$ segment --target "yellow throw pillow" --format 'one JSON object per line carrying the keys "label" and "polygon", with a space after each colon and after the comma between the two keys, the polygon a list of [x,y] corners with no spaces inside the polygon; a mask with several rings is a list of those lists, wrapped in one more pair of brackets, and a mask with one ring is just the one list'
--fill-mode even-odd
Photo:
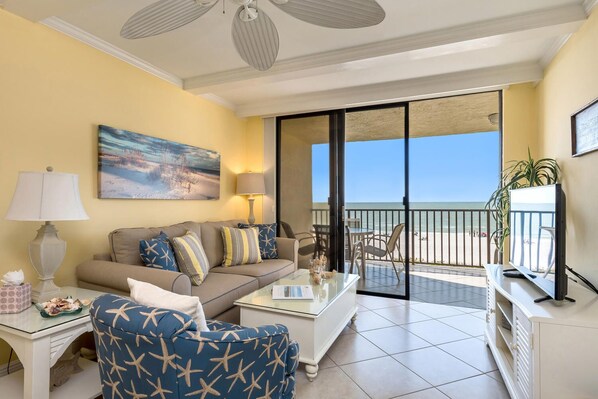
{"label": "yellow throw pillow", "polygon": [[224,253],[223,266],[227,267],[236,265],[261,263],[262,259],[260,254],[259,241],[259,232],[257,228],[242,229],[227,227],[222,227],[222,235],[224,243]]}
{"label": "yellow throw pillow", "polygon": [[198,236],[193,231],[187,231],[187,233],[180,237],[175,237],[171,240],[180,271],[190,277],[192,284],[197,286],[201,284],[207,275],[209,270],[209,263],[201,242]]}

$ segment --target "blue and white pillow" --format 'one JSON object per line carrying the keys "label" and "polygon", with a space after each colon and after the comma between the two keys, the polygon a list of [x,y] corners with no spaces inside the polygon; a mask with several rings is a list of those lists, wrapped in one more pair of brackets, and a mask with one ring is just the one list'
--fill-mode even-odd
{"label": "blue and white pillow", "polygon": [[261,258],[264,259],[279,259],[276,240],[277,231],[277,227],[276,223],[268,224],[254,224],[252,225],[243,223],[239,223],[237,227],[244,229],[252,227],[258,228],[259,234],[259,243]]}
{"label": "blue and white pillow", "polygon": [[147,267],[149,267],[178,272],[179,270],[171,244],[166,233],[162,232],[157,236],[148,240],[140,240],[139,246],[140,248],[140,255],[142,260]]}

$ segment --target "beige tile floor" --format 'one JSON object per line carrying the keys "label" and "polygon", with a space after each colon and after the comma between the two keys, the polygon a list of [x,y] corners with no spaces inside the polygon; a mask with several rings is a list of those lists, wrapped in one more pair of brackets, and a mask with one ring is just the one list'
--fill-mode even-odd
{"label": "beige tile floor", "polygon": [[321,361],[318,376],[313,382],[308,382],[302,365],[297,373],[297,395],[299,399],[315,398],[322,399],[353,398],[394,399],[510,399],[490,352],[483,341],[484,312],[478,309],[368,296],[358,295],[359,313],[355,324],[349,324]]}

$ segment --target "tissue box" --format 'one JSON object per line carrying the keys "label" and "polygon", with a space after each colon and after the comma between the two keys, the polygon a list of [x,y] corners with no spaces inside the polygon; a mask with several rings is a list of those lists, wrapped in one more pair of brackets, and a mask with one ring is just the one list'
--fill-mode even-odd
{"label": "tissue box", "polygon": [[0,314],[13,313],[19,313],[31,306],[31,300],[32,288],[30,283],[26,283],[18,286],[6,286],[0,287]]}

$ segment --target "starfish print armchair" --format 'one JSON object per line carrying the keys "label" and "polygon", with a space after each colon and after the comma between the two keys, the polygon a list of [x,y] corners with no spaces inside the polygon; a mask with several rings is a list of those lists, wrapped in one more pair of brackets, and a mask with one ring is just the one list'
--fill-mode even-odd
{"label": "starfish print armchair", "polygon": [[98,355],[103,397],[127,399],[156,398],[164,399],[181,398],[193,398],[202,399],[219,398],[290,399],[295,397],[295,373],[298,362],[298,343],[289,340],[287,328],[281,325],[272,325],[255,328],[244,328],[240,326],[217,321],[208,321],[209,332],[199,332],[195,323],[187,314],[171,310],[144,306],[125,298],[107,293],[95,300],[90,311]]}

